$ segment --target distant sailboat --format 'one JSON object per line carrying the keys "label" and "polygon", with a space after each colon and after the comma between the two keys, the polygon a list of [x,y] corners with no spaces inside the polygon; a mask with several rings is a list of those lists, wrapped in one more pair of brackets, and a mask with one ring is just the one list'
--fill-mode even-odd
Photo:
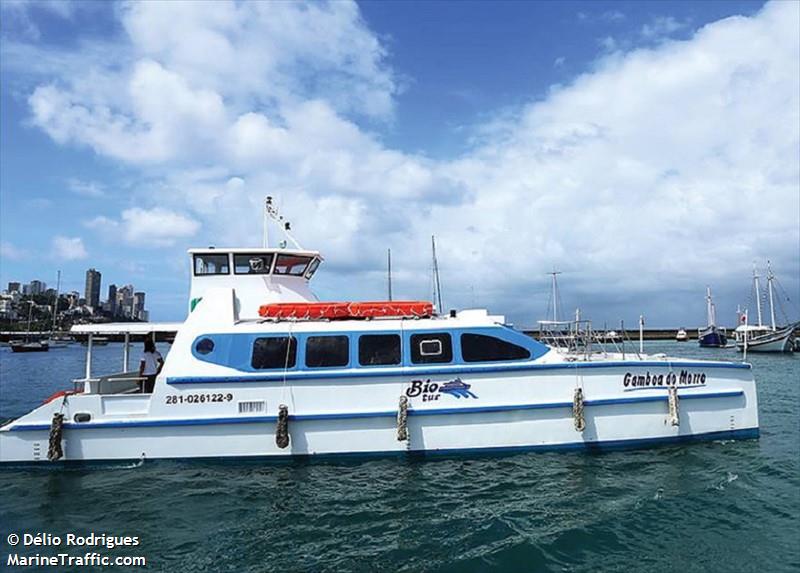
{"label": "distant sailboat", "polygon": [[777,281],[768,260],[767,273],[767,291],[770,314],[770,325],[763,324],[760,294],[760,287],[759,276],[756,270],[753,271],[753,283],[757,312],[757,325],[748,325],[748,312],[740,314],[740,325],[735,329],[736,345],[738,349],[743,351],[746,347],[749,352],[793,352],[795,345],[793,333],[800,326],[800,322],[793,322],[781,327],[776,325],[774,281]]}
{"label": "distant sailboat", "polygon": [[707,293],[706,297],[707,305],[707,326],[698,330],[698,342],[701,347],[725,347],[727,344],[727,330],[723,327],[716,326],[716,315],[715,306],[713,302],[710,287],[707,287]]}
{"label": "distant sailboat", "polygon": [[29,313],[26,336],[24,340],[13,340],[8,343],[13,353],[43,352],[49,350],[49,346],[48,342],[39,340],[33,341],[29,340],[29,335],[32,323],[32,311],[34,303],[33,300],[29,300]]}

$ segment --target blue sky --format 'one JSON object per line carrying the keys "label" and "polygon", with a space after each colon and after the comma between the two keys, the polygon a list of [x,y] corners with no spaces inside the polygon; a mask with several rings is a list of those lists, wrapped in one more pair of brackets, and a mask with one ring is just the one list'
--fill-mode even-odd
{"label": "blue sky", "polygon": [[789,2],[456,2],[115,4],[3,1],[0,60],[0,281],[40,279],[52,284],[61,268],[66,289],[82,290],[84,269],[93,266],[103,271],[103,286],[130,282],[147,291],[152,320],[180,319],[185,311],[188,266],[184,251],[190,246],[259,244],[261,222],[256,209],[263,195],[275,194],[304,246],[321,250],[328,259],[314,282],[322,298],[374,298],[383,294],[385,249],[393,248],[397,293],[413,298],[430,296],[429,239],[437,234],[446,306],[486,306],[524,325],[536,321],[547,309],[547,270],[560,268],[564,309],[579,307],[597,323],[634,322],[642,311],[651,325],[697,325],[703,321],[705,285],[715,290],[721,321],[731,323],[736,304],[748,304],[751,265],[771,259],[792,299],[798,300],[800,265],[800,52],[798,4]]}

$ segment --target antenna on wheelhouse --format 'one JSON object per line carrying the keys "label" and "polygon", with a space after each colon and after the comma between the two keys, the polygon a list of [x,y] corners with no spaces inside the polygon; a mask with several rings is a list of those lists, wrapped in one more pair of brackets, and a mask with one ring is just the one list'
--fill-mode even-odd
{"label": "antenna on wheelhouse", "polygon": [[392,268],[391,253],[391,249],[387,249],[387,276],[388,296],[388,300],[391,301],[393,300],[392,289]]}
{"label": "antenna on wheelhouse", "polygon": [[433,288],[433,302],[438,303],[437,310],[441,313],[443,308],[441,288],[438,263],[436,252],[435,237],[433,234],[431,238],[432,246],[432,256]]}
{"label": "antenna on wheelhouse", "polygon": [[[269,220],[271,219],[277,223],[285,236],[297,249],[302,250],[301,246],[291,233],[291,223],[283,217],[279,212],[273,201],[272,196],[267,196],[265,201],[264,220],[264,225],[263,248],[269,248]],[[280,248],[286,248],[286,240],[280,242]]]}

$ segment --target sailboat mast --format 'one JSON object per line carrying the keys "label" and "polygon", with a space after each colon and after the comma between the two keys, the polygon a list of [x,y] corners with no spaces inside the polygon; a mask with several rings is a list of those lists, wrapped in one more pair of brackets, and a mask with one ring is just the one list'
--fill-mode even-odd
{"label": "sailboat mast", "polygon": [[707,303],[707,326],[714,326],[713,306],[711,293],[709,285],[707,287],[707,293],[706,297]]}
{"label": "sailboat mast", "polygon": [[391,249],[387,249],[387,273],[388,295],[388,300],[391,301],[393,300],[392,289],[392,268],[391,253]]}
{"label": "sailboat mast", "polygon": [[762,327],[762,314],[760,294],[759,275],[758,277],[757,271],[754,266],[753,274],[757,311],[758,327]]}
{"label": "sailboat mast", "polygon": [[771,265],[770,261],[767,261],[767,282],[770,310],[771,326],[773,331],[777,330],[776,329],[776,322],[774,305],[773,294],[773,282],[774,276],[771,269]]}
{"label": "sailboat mast", "polygon": [[61,273],[60,269],[57,273],[57,284],[55,298],[53,306],[53,321],[51,330],[54,334],[56,330],[57,315],[58,305],[60,289],[60,277]]}
{"label": "sailboat mast", "polygon": [[438,303],[437,309],[440,313],[443,312],[443,308],[439,272],[438,262],[436,254],[435,237],[433,234],[431,238],[432,244],[432,263],[433,265],[434,301]]}
{"label": "sailboat mast", "polygon": [[558,321],[558,302],[559,298],[558,293],[557,279],[557,275],[562,273],[554,270],[553,272],[549,273],[552,277],[551,282],[552,284],[551,289],[551,293],[553,304],[553,321],[556,322]]}

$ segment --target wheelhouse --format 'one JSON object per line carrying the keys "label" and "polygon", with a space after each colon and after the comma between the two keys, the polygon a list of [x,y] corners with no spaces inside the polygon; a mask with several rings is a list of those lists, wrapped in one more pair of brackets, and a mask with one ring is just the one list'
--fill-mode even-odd
{"label": "wheelhouse", "polygon": [[189,249],[191,265],[191,282],[189,308],[190,313],[201,302],[205,293],[209,288],[226,287],[235,289],[238,310],[241,318],[252,318],[258,316],[259,305],[271,302],[309,302],[317,300],[309,288],[309,282],[313,277],[323,259],[319,252],[278,248],[220,248],[211,247],[204,249]]}

